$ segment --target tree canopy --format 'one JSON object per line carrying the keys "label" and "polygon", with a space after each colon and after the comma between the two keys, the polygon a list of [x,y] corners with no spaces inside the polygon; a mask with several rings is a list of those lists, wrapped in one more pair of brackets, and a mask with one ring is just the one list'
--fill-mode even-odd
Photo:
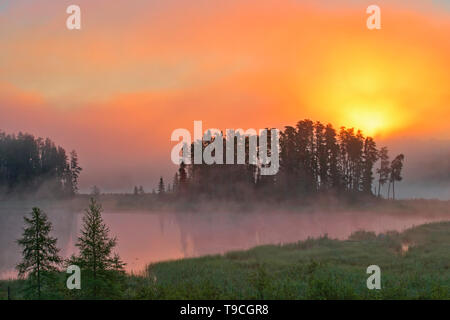
{"label": "tree canopy", "polygon": [[63,148],[55,145],[50,139],[35,138],[32,134],[20,133],[17,135],[10,135],[0,131],[0,192],[6,193],[17,192],[26,192],[31,193],[43,188],[50,193],[57,196],[72,195],[78,191],[78,178],[82,169],[78,163],[78,156],[76,152],[72,151],[69,156]]}
{"label": "tree canopy", "polygon": [[[362,131],[349,128],[341,127],[338,132],[331,124],[324,124],[306,119],[299,121],[295,127],[287,126],[280,132],[279,147],[280,170],[273,176],[261,175],[261,165],[256,165],[249,161],[250,156],[249,152],[250,136],[245,136],[245,163],[229,165],[199,163],[194,165],[194,152],[192,151],[190,166],[182,162],[173,182],[175,192],[183,192],[192,196],[199,195],[213,197],[221,197],[243,199],[248,199],[255,195],[259,196],[293,198],[323,193],[341,194],[373,194],[374,167],[381,157],[381,165],[377,171],[379,180],[379,191],[386,180],[399,181],[400,173],[402,167],[398,159],[390,166],[387,147],[378,150],[375,140],[371,137],[363,135]],[[194,151],[194,144],[200,144],[204,151],[214,140],[214,137],[208,141],[195,141],[190,149]],[[224,138],[222,163],[226,163],[227,151]]]}

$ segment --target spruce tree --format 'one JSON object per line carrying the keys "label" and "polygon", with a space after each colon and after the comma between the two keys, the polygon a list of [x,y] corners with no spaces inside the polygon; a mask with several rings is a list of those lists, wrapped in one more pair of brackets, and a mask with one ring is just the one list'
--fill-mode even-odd
{"label": "spruce tree", "polygon": [[82,270],[86,272],[88,280],[87,289],[93,297],[97,297],[100,292],[103,288],[110,289],[115,277],[114,272],[122,273],[125,264],[121,261],[118,255],[112,252],[117,242],[116,238],[109,237],[109,229],[101,217],[102,207],[94,198],[91,198],[88,208],[85,212],[83,219],[83,223],[80,236],[76,245],[79,249],[79,257],[72,257],[71,263],[78,265]]}
{"label": "spruce tree", "polygon": [[172,192],[175,193],[176,193],[178,189],[179,179],[178,173],[176,172],[173,179],[172,188]]}
{"label": "spruce tree", "polygon": [[161,176],[159,181],[158,188],[158,194],[163,195],[165,192],[165,185],[162,177]]}
{"label": "spruce tree", "polygon": [[80,173],[82,170],[78,163],[78,156],[75,150],[72,150],[70,154],[70,168],[71,176],[72,182],[71,180],[72,189],[72,193],[75,194],[78,192],[78,180]]}
{"label": "spruce tree", "polygon": [[187,186],[187,182],[188,178],[187,177],[186,166],[184,162],[181,162],[178,172],[175,178],[177,179],[176,190],[183,193],[186,191]]}
{"label": "spruce tree", "polygon": [[38,298],[41,298],[41,294],[44,282],[48,279],[49,274],[58,270],[58,266],[62,261],[58,254],[59,250],[56,246],[57,239],[50,236],[50,232],[52,229],[52,225],[43,211],[36,207],[32,209],[31,217],[24,216],[24,220],[27,226],[25,228],[21,239],[17,240],[18,244],[23,247],[22,253],[23,259],[21,263],[16,266],[20,277],[27,277],[29,281],[31,291],[37,294]]}
{"label": "spruce tree", "polygon": [[362,153],[363,160],[362,185],[362,189],[365,193],[372,194],[372,190],[373,174],[372,170],[374,165],[379,157],[379,153],[376,147],[376,143],[371,137],[367,137],[364,142],[363,155]]}
{"label": "spruce tree", "polygon": [[390,164],[388,152],[388,148],[386,147],[382,147],[379,152],[380,166],[377,170],[377,174],[379,175],[378,182],[378,190],[377,194],[379,198],[381,194],[381,189],[383,185],[387,182],[388,182],[390,174]]}
{"label": "spruce tree", "polygon": [[401,171],[402,171],[404,158],[405,158],[403,154],[399,154],[401,155],[396,156],[392,162],[391,161],[390,174],[390,183],[392,183],[392,195],[394,196],[391,198],[395,200],[395,181],[400,181],[402,180]]}

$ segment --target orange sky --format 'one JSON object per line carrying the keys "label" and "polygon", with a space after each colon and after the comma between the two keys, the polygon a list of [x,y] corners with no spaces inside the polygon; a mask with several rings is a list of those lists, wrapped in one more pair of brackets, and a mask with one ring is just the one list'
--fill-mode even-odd
{"label": "orange sky", "polygon": [[[89,173],[97,173],[112,189],[115,181],[110,175],[112,171],[122,172],[121,180],[131,185],[140,177],[155,179],[160,174],[171,174],[170,153],[170,132],[183,126],[192,130],[193,120],[203,120],[204,127],[241,128],[291,125],[305,117],[332,123],[336,126],[354,126],[380,138],[393,138],[397,136],[450,138],[448,121],[450,112],[450,5],[445,6],[443,1],[339,1],[262,0],[196,1],[177,0],[157,1],[76,1],[82,10],[82,31],[70,31],[65,28],[66,7],[74,1],[17,0],[0,7],[0,129],[10,132],[25,131],[41,136],[48,136],[68,149],[78,149],[85,171],[85,185],[96,183]],[[374,2],[381,7],[382,30],[371,31],[366,28],[366,7]],[[148,173],[143,175],[136,169],[145,167]]]}

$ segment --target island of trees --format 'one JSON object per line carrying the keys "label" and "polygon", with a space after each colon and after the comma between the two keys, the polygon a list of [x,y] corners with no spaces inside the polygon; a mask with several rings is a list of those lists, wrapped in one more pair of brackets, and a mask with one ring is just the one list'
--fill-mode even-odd
{"label": "island of trees", "polygon": [[[287,126],[280,134],[280,170],[275,176],[260,175],[260,166],[252,164],[248,160],[248,148],[246,148],[246,164],[227,165],[189,164],[181,163],[171,185],[165,191],[162,177],[158,185],[158,193],[171,192],[191,196],[199,195],[214,198],[220,197],[224,198],[247,199],[266,197],[274,197],[278,199],[302,198],[319,194],[332,194],[338,196],[354,195],[361,194],[382,196],[384,185],[388,184],[387,197],[395,198],[395,183],[402,180],[401,172],[405,155],[399,154],[390,162],[387,147],[378,148],[373,138],[364,136],[360,130],[342,127],[337,132],[331,124],[324,125],[320,122],[314,122],[310,120],[300,120],[295,127]],[[212,141],[201,141],[204,150]],[[226,158],[226,147],[223,151],[224,163]],[[248,136],[245,143],[248,147]]]}

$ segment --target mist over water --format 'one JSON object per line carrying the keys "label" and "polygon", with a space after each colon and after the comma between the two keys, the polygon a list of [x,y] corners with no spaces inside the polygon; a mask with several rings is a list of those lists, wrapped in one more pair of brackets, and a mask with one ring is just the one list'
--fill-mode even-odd
{"label": "mist over water", "polygon": [[[372,212],[341,211],[337,212],[275,212],[271,211],[235,212],[212,212],[208,213],[188,212],[151,212],[142,210],[117,212],[105,210],[103,217],[110,230],[110,235],[117,237],[118,244],[115,250],[127,264],[126,271],[139,273],[150,263],[213,254],[220,254],[234,250],[241,250],[264,244],[279,244],[293,242],[327,234],[330,238],[345,239],[352,233],[359,230],[373,231],[379,233],[391,230],[402,231],[412,226],[435,221],[450,220],[448,215],[417,213],[412,214],[406,213],[399,214]],[[0,208],[0,280],[15,277],[14,266],[20,261],[21,255],[20,248],[14,241],[21,236],[23,225],[23,213],[31,211],[20,206]],[[58,237],[58,246],[61,250],[61,255],[67,257],[77,252],[75,245],[81,225],[82,212],[66,210],[56,207],[49,207],[45,209],[54,226],[53,236]]]}

